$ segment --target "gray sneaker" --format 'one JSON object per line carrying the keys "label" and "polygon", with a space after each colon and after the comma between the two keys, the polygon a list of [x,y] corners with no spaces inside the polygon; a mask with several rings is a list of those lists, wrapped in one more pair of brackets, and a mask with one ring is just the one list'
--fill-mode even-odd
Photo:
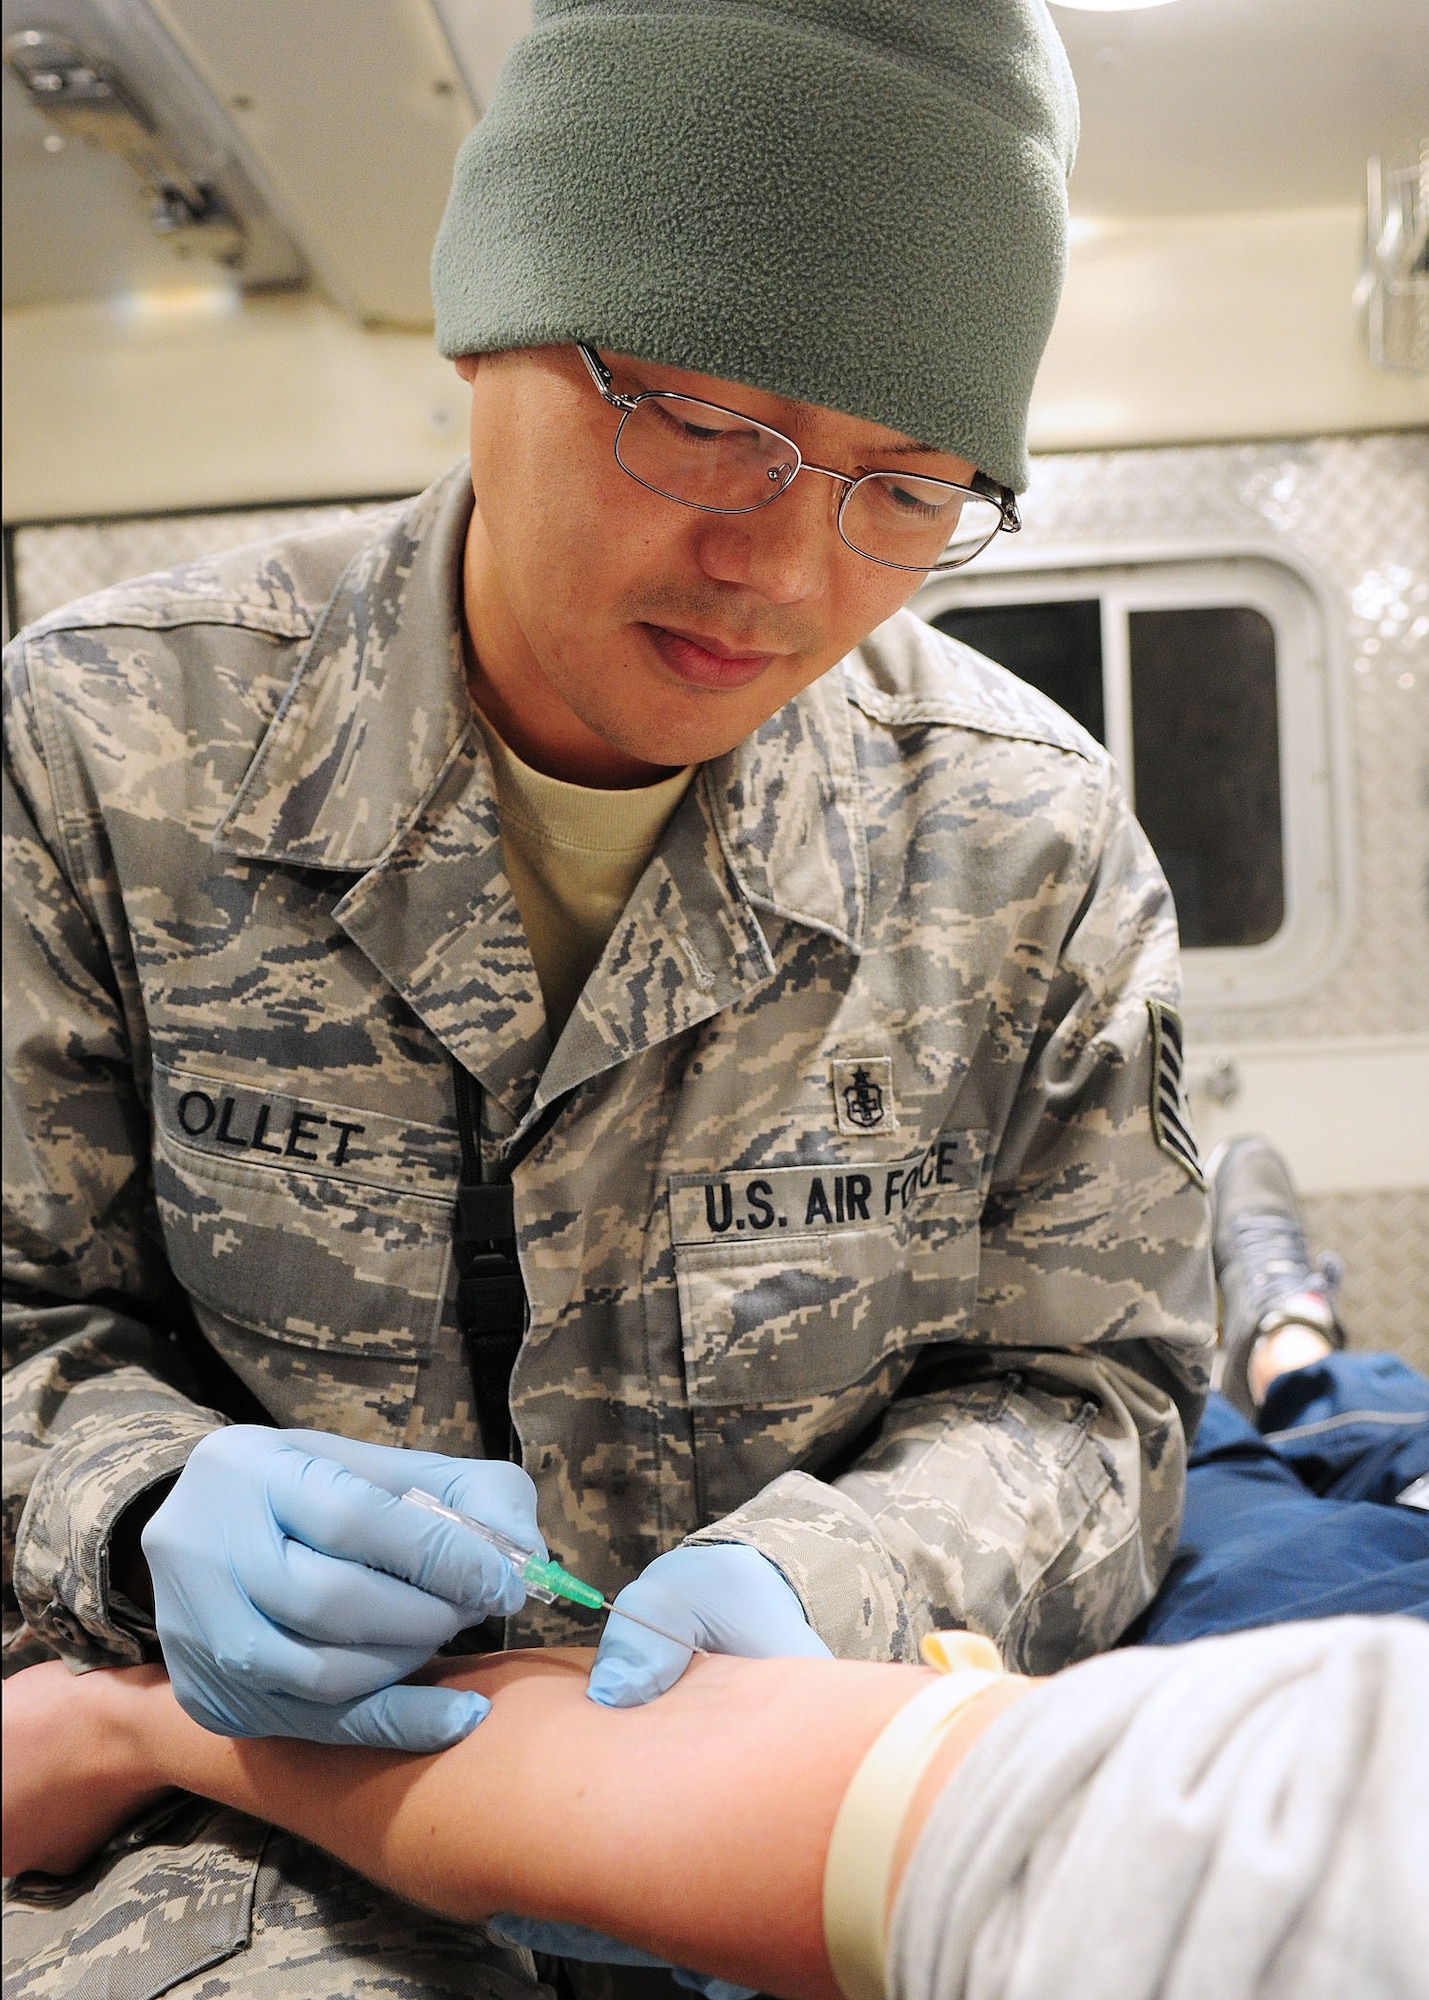
{"label": "gray sneaker", "polygon": [[1255,1407],[1247,1381],[1251,1351],[1259,1337],[1292,1323],[1306,1326],[1340,1349],[1346,1341],[1333,1303],[1344,1268],[1332,1254],[1312,1265],[1295,1192],[1283,1160],[1266,1140],[1247,1136],[1226,1142],[1214,1151],[1207,1166],[1213,1206],[1213,1254],[1221,1308],[1220,1354],[1217,1386],[1242,1413],[1254,1419]]}

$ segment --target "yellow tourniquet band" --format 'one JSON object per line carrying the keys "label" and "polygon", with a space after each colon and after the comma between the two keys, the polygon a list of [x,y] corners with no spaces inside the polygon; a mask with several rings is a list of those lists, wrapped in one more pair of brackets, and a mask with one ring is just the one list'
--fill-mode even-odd
{"label": "yellow tourniquet band", "polygon": [[824,1939],[832,1968],[845,2000],[885,2000],[884,1953],[892,1863],[903,1820],[928,1766],[957,1716],[973,1699],[1006,1676],[995,1645],[979,1635],[960,1631],[931,1634],[920,1647],[924,1661],[948,1677],[921,1690],[886,1725],[859,1765],[840,1806],[827,1854],[823,1887]]}

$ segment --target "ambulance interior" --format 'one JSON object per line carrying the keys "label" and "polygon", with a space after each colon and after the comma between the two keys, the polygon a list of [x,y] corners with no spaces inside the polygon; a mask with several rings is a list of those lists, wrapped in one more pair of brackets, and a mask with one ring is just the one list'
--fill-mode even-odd
{"label": "ambulance interior", "polygon": [[[931,578],[914,601],[925,616],[1044,688],[1111,748],[1175,891],[1183,931],[1190,1086],[1203,1150],[1240,1131],[1265,1133],[1285,1155],[1304,1197],[1313,1243],[1345,1258],[1344,1314],[1357,1345],[1394,1348],[1429,1366],[1421,1271],[1429,1230],[1429,909],[1429,303],[1426,54],[1422,0],[1081,1],[1053,6],[1083,105],[1069,281],[1032,406],[1034,474],[1018,536],[1003,536],[968,572]],[[75,596],[128,576],[422,488],[462,452],[467,392],[431,344],[427,260],[454,159],[530,9],[516,0],[4,0],[5,609],[7,632]]]}

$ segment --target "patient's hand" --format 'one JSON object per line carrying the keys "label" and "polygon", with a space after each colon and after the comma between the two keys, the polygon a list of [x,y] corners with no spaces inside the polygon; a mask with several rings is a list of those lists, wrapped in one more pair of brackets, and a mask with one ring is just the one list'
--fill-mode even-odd
{"label": "patient's hand", "polygon": [[56,1660],[15,1673],[5,1684],[3,1698],[3,1763],[0,1767],[0,1791],[3,1795],[3,1873],[8,1876],[33,1868],[57,1875],[73,1872],[134,1816],[162,1798],[168,1788],[157,1780],[146,1751],[142,1717],[145,1692],[168,1685],[159,1667],[101,1670],[77,1676]]}

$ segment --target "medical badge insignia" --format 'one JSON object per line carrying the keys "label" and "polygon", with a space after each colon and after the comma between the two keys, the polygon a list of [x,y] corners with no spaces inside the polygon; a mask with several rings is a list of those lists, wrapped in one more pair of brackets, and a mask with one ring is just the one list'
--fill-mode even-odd
{"label": "medical badge insignia", "polygon": [[881,1123],[884,1117],[883,1093],[881,1086],[871,1083],[866,1068],[860,1067],[855,1070],[853,1083],[845,1087],[843,1094],[848,1120],[862,1128],[871,1128]]}
{"label": "medical badge insignia", "polygon": [[835,1061],[831,1067],[838,1130],[847,1134],[891,1131],[898,1127],[893,1098],[891,1058],[884,1057]]}
{"label": "medical badge insignia", "polygon": [[1156,1000],[1147,1001],[1152,1033],[1151,1115],[1156,1144],[1182,1167],[1199,1187],[1206,1186],[1195,1140],[1185,1085],[1183,1031],[1177,1010]]}

